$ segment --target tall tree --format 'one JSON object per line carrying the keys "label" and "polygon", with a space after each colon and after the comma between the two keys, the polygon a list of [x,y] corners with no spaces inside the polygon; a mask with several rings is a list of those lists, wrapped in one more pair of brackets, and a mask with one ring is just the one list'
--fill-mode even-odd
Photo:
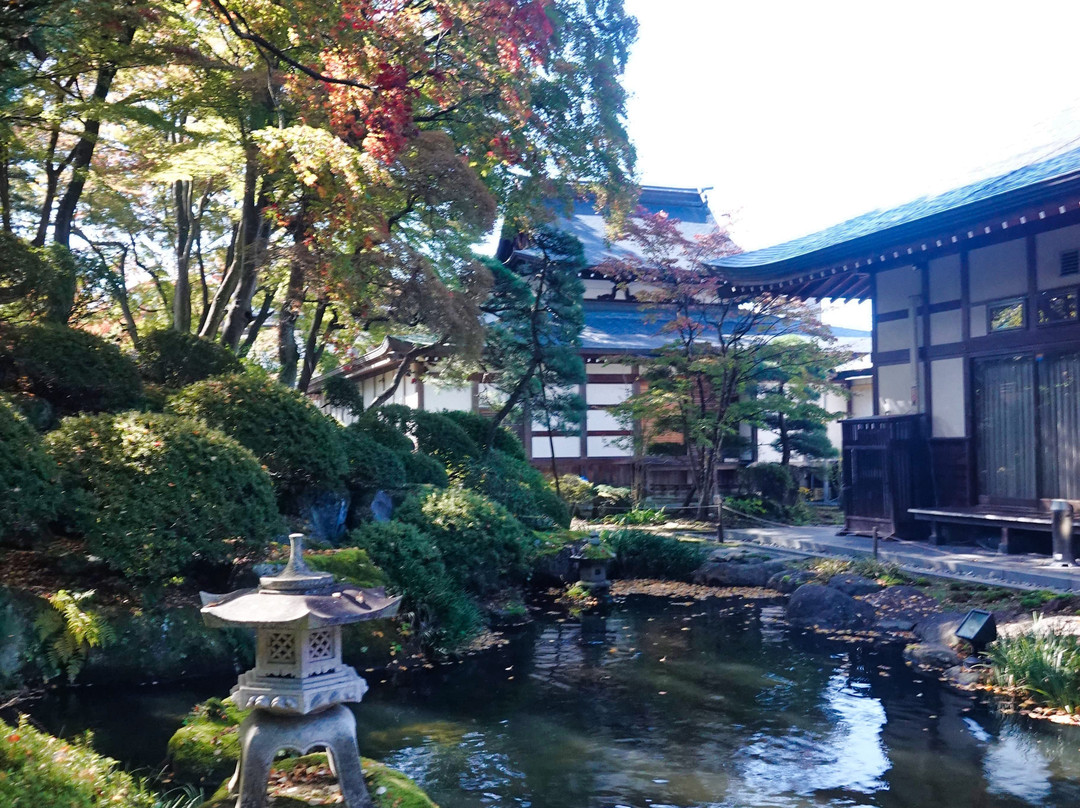
{"label": "tall tree", "polygon": [[827,425],[841,416],[821,406],[825,394],[844,395],[844,389],[833,381],[834,370],[852,357],[851,352],[834,348],[817,340],[791,337],[777,340],[771,347],[775,355],[764,357],[754,392],[755,402],[760,410],[760,425],[775,433],[776,437],[770,446],[781,454],[781,465],[789,465],[794,454],[812,460],[835,457],[838,453],[827,436]]}
{"label": "tall tree", "polygon": [[489,263],[495,279],[490,297],[481,308],[490,316],[484,351],[483,367],[491,372],[492,385],[501,395],[500,405],[490,425],[492,437],[502,421],[516,409],[523,406],[536,419],[547,425],[549,431],[564,431],[575,427],[582,419],[586,406],[577,392],[577,386],[585,381],[585,367],[580,355],[580,337],[584,324],[582,271],[585,267],[583,247],[576,237],[551,227],[541,227],[529,233],[529,248],[523,252],[527,257],[518,268],[512,269],[494,261]]}
{"label": "tall tree", "polygon": [[692,239],[682,235],[677,218],[639,211],[629,220],[626,236],[639,247],[640,256],[606,261],[598,268],[620,282],[639,284],[638,299],[655,304],[658,332],[671,338],[660,350],[637,358],[644,387],[616,409],[616,414],[639,425],[638,435],[643,444],[663,435],[680,434],[686,448],[693,482],[686,504],[696,495],[699,518],[706,518],[718,493],[720,467],[738,443],[741,424],[761,421],[761,403],[755,394],[765,368],[775,365],[786,366],[793,356],[784,353],[785,337],[829,338],[812,307],[793,299],[771,295],[753,296],[735,293],[708,267],[708,260],[739,251],[724,230]]}

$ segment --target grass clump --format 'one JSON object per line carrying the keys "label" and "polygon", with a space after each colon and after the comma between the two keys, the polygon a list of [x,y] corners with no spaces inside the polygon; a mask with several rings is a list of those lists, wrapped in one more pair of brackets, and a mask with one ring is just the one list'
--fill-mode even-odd
{"label": "grass clump", "polygon": [[631,578],[662,578],[687,581],[704,561],[707,554],[706,548],[702,544],[681,541],[677,539],[641,530],[624,529],[618,531],[602,533],[602,537],[615,553],[614,572],[616,577]]}
{"label": "grass clump", "polygon": [[62,806],[66,808],[155,808],[159,799],[133,777],[119,769],[116,762],[93,751],[87,739],[71,742],[50,736],[34,728],[24,715],[14,727],[0,720],[0,804],[8,808],[45,808],[49,806]]}
{"label": "grass clump", "polygon": [[621,513],[605,516],[601,521],[605,523],[623,526],[638,526],[657,525],[666,523],[669,518],[665,508],[648,508],[635,505],[631,510]]}
{"label": "grass clump", "polygon": [[231,774],[240,754],[238,727],[246,713],[240,710],[230,701],[217,698],[211,698],[195,707],[184,719],[184,723],[168,741],[168,758],[170,767],[178,779],[203,785],[214,785]]}
{"label": "grass clump", "polygon": [[1080,704],[1080,638],[1041,630],[1037,616],[1031,632],[1008,638],[1000,638],[989,646],[986,652],[993,682],[998,686],[1013,691],[1019,691],[1050,707],[1063,710],[1072,715]]}

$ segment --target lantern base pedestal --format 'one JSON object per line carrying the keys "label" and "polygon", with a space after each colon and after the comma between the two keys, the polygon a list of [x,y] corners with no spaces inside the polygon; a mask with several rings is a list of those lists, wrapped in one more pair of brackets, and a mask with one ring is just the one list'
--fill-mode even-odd
{"label": "lantern base pedestal", "polygon": [[338,670],[305,678],[264,675],[256,668],[241,675],[232,690],[230,698],[239,709],[259,709],[281,714],[306,714],[326,709],[328,705],[361,701],[368,688],[364,679],[358,675],[352,667],[342,665]]}
{"label": "lantern base pedestal", "polygon": [[273,759],[279,750],[295,751],[300,756],[318,748],[325,748],[331,769],[337,778],[346,808],[374,808],[363,778],[357,740],[355,718],[347,707],[339,704],[314,714],[285,716],[257,708],[243,721],[239,729],[241,751],[240,760],[229,784],[229,795],[238,796],[236,808],[265,808],[267,801],[267,785]]}

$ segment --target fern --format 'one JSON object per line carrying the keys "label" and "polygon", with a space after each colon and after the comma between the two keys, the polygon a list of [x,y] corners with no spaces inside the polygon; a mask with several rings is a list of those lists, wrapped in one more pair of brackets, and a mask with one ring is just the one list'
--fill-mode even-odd
{"label": "fern", "polygon": [[69,682],[73,681],[85,663],[89,649],[106,645],[115,640],[115,631],[99,614],[83,608],[83,604],[92,598],[94,590],[73,593],[66,590],[60,590],[46,598],[51,608],[44,610],[37,616],[34,625],[39,640],[44,644],[46,658],[57,675],[64,672]]}

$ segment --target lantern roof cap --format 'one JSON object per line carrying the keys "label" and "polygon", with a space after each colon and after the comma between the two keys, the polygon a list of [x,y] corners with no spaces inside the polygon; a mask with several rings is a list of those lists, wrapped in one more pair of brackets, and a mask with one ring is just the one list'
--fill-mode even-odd
{"label": "lantern roof cap", "polygon": [[310,570],[303,561],[302,534],[290,534],[290,560],[280,575],[260,577],[260,587],[219,595],[201,593],[203,604],[201,612],[207,625],[211,626],[316,628],[396,616],[401,597],[388,596],[383,587],[362,589],[346,584],[336,584],[332,574]]}

